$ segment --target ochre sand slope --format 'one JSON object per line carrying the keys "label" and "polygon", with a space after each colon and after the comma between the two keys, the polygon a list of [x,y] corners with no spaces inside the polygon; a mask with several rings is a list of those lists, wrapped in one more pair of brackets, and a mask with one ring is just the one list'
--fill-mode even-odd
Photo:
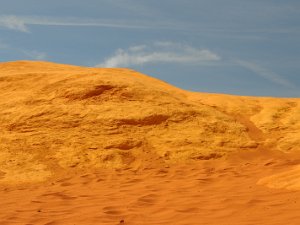
{"label": "ochre sand slope", "polygon": [[182,224],[299,224],[300,177],[299,167],[300,153],[300,99],[259,98],[188,92],[174,87],[158,80],[128,69],[109,69],[87,68],[43,62],[20,61],[0,64],[0,139],[0,163],[1,209],[0,218],[1,224]]}

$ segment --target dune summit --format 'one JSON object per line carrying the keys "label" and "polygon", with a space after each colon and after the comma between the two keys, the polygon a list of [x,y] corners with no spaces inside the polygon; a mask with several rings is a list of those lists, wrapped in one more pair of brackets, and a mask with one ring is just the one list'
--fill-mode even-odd
{"label": "dune summit", "polygon": [[189,92],[129,69],[112,69],[88,68],[44,62],[19,61],[0,64],[0,200],[0,225],[20,224],[49,225],[123,224],[138,225],[142,224],[211,225],[239,225],[260,224],[265,225],[300,224],[299,208],[300,196],[300,99],[282,98],[249,97]]}
{"label": "dune summit", "polygon": [[1,182],[26,182],[41,181],[67,170],[99,168],[121,168],[132,167],[137,169],[152,166],[156,163],[171,163],[218,158],[239,151],[272,149],[287,152],[300,151],[299,133],[300,129],[300,99],[260,98],[198,93],[181,90],[161,81],[128,69],[112,69],[88,68],[44,62],[18,61],[0,64],[0,117],[1,121],[0,164]]}

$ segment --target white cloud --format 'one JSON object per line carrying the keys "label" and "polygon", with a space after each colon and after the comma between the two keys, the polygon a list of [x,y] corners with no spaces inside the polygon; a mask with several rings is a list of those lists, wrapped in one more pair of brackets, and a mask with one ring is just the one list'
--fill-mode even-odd
{"label": "white cloud", "polygon": [[174,30],[178,29],[182,29],[182,27],[177,26],[173,23],[161,22],[159,24],[152,21],[148,21],[118,20],[96,19],[86,18],[77,18],[55,17],[26,16],[2,15],[4,16],[0,16],[0,27],[5,27],[3,28],[24,32],[29,32],[28,26],[32,25],[49,26],[75,26],[98,27],[123,28],[124,29],[170,29]]}
{"label": "white cloud", "polygon": [[[87,18],[65,17],[56,17],[34,16],[1,15],[0,18],[0,27],[12,30],[29,33],[30,31],[29,26],[62,26],[95,27],[103,27],[127,29],[151,29],[158,30],[156,29],[171,30],[193,32],[194,35],[203,35],[203,34],[215,36],[221,36],[229,38],[240,38],[254,40],[260,40],[266,38],[259,35],[252,35],[259,33],[299,33],[299,29],[295,27],[280,28],[272,28],[251,29],[242,27],[238,29],[231,29],[222,27],[208,27],[204,24],[200,25],[194,25],[166,19],[154,20],[150,18],[149,20],[125,20],[103,19]],[[132,9],[136,10],[135,5]]]}
{"label": "white cloud", "polygon": [[14,16],[1,16],[0,19],[0,27],[2,27],[13,30],[24,32],[29,32],[29,31],[26,25],[26,22],[22,19],[18,17]]}
{"label": "white cloud", "polygon": [[47,54],[43,52],[41,52],[34,50],[21,50],[21,52],[32,59],[37,60],[45,60],[47,58]]}
{"label": "white cloud", "polygon": [[154,43],[154,46],[168,48],[182,48],[183,44],[175,42],[165,41],[158,41]]}
{"label": "white cloud", "polygon": [[289,87],[294,87],[294,85],[287,80],[285,78],[278,74],[273,72],[268,69],[256,64],[255,63],[242,60],[235,60],[234,62],[238,65],[243,67],[266,79],[267,79],[272,82],[278,84],[282,86]]}
{"label": "white cloud", "polygon": [[126,50],[122,49],[118,49],[112,57],[108,58],[103,62],[95,66],[98,67],[127,67],[152,63],[168,63],[191,64],[206,64],[220,60],[220,56],[213,52],[209,50],[205,49],[200,49],[194,48],[190,46],[178,43],[168,42],[156,42],[151,45],[140,45],[132,46]]}
{"label": "white cloud", "polygon": [[9,51],[17,53],[19,56],[23,57],[25,56],[31,58],[29,59],[40,60],[45,60],[47,58],[47,54],[46,53],[35,50],[30,50],[19,48],[17,48],[7,44],[0,40],[0,49],[2,49],[9,50]]}
{"label": "white cloud", "polygon": [[146,45],[136,45],[138,46],[133,46],[128,49],[129,51],[133,52],[137,52],[145,50],[147,47]]}

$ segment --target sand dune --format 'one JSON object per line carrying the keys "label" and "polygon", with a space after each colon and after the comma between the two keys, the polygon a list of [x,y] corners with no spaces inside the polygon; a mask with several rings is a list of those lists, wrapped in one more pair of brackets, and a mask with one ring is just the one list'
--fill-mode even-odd
{"label": "sand dune", "polygon": [[129,69],[112,69],[90,68],[42,62],[19,61],[0,64],[0,118],[1,122],[0,165],[1,208],[6,208],[0,214],[1,224],[184,224],[299,224],[300,176],[300,99],[286,98],[263,98],[189,92]]}

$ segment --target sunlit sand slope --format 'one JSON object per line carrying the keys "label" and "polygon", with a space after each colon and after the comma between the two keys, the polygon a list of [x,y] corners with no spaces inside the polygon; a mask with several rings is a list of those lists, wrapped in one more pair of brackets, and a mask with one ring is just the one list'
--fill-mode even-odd
{"label": "sunlit sand slope", "polygon": [[251,225],[299,225],[300,177],[300,99],[260,98],[189,92],[129,69],[111,69],[89,68],[43,62],[18,61],[0,64],[0,225],[20,224],[35,225],[88,225],[92,224],[123,225]]}
{"label": "sunlit sand slope", "polygon": [[62,174],[101,168],[131,168],[140,169],[158,165],[220,158],[236,152],[255,150],[263,151],[267,149],[289,152],[300,152],[300,99],[258,98],[188,92],[177,88],[161,81],[128,69],[111,69],[89,68],[43,62],[18,61],[20,62],[0,63],[0,127],[1,131],[0,148],[0,182],[5,183],[42,181]]}

